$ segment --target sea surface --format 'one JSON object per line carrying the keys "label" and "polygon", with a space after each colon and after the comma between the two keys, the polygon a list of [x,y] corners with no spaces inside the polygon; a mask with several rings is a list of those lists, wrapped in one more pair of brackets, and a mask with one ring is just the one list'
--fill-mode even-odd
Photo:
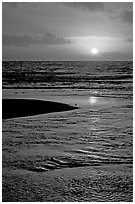
{"label": "sea surface", "polygon": [[[87,61],[89,62],[76,61],[3,61],[2,66],[2,78],[3,98],[22,98],[39,99],[64,103],[78,107],[78,109],[59,113],[42,114],[36,116],[10,119],[2,121],[3,139],[3,201],[41,201],[66,201],[70,202],[75,201],[132,201],[133,197],[133,180],[132,176],[133,164],[133,61]],[[52,179],[51,182],[45,178]]]}

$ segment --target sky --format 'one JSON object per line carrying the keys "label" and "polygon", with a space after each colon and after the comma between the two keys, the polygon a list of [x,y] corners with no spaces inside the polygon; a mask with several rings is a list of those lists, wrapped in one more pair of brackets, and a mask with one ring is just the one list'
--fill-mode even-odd
{"label": "sky", "polygon": [[[95,60],[133,60],[133,2],[2,2],[2,59],[5,60],[88,60],[86,61]],[[91,53],[92,48],[98,49],[96,54]]]}

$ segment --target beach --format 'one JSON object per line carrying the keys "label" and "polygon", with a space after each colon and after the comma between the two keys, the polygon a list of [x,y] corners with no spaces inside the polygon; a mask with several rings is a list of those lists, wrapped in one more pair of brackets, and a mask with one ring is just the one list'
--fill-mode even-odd
{"label": "beach", "polygon": [[[2,169],[2,198],[3,202],[53,202],[59,201],[72,202],[86,201],[91,202],[131,202],[133,199],[133,106],[132,89],[132,62],[126,62],[43,62],[4,62],[2,98]],[[48,80],[48,74],[53,68],[53,76],[52,80]],[[115,70],[110,68],[114,66]]]}
{"label": "beach", "polygon": [[[129,203],[132,199],[132,180],[130,176],[132,174],[130,166],[125,172],[123,165],[119,166],[119,169],[116,165],[112,165],[108,168],[104,167],[88,167],[66,168],[56,170],[52,170],[45,172],[33,172],[21,170],[12,170],[4,171],[3,176],[3,201],[5,200],[8,202],[19,202],[17,201],[23,202],[27,200],[27,202],[74,202],[107,202],[123,202],[128,201]],[[115,173],[113,173],[117,171],[117,177]]]}
{"label": "beach", "polygon": [[2,2],[2,202],[78,202],[133,202],[133,2],[67,2]]}
{"label": "beach", "polygon": [[[3,90],[3,100],[6,105],[5,108],[9,107],[13,110],[7,113],[3,122],[3,201],[10,202],[23,202],[27,200],[29,202],[59,202],[66,201],[70,202],[77,201],[95,202],[104,201],[114,201],[119,202],[132,200],[132,162],[131,155],[127,156],[124,150],[124,143],[121,143],[121,140],[116,143],[115,138],[107,142],[107,139],[103,142],[101,118],[101,112],[104,108],[104,112],[113,110],[114,114],[119,110],[115,111],[116,105],[126,107],[126,101],[116,99],[107,99],[99,97],[95,104],[90,104],[88,97],[62,97],[51,94],[47,96],[47,92],[42,90],[35,91],[27,90],[25,93],[20,90]],[[23,114],[29,112],[31,106],[33,112],[36,108],[36,114],[26,115],[16,117],[19,108]],[[114,121],[112,126],[120,128],[117,118],[117,127]],[[115,145],[119,145],[119,153],[115,151]],[[95,132],[95,135],[88,135],[89,130]],[[89,120],[90,126],[85,126],[86,122]],[[38,108],[43,112],[38,115]],[[56,108],[63,112],[55,112]],[[17,110],[11,117],[12,111]],[[121,118],[118,112],[117,117]],[[102,126],[105,128],[105,121]],[[109,117],[113,117],[108,112]],[[35,96],[38,100],[33,99]],[[110,124],[109,120],[106,125]],[[100,137],[96,134],[100,134]]]}

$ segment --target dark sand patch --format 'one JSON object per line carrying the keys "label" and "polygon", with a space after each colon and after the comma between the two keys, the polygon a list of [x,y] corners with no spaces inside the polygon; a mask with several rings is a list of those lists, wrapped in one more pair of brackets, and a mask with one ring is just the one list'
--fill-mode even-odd
{"label": "dark sand patch", "polygon": [[49,101],[38,100],[30,99],[2,99],[2,119],[7,119],[19,117],[23,117],[37,115],[50,113],[57,112],[68,111],[73,110],[78,108],[76,107],[74,107],[67,104],[57,102]]}

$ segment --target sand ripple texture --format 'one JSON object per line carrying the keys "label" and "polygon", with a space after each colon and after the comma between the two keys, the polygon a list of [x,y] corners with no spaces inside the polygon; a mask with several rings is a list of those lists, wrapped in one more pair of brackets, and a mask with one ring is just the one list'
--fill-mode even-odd
{"label": "sand ripple texture", "polygon": [[66,201],[71,202],[75,201],[96,202],[102,201],[103,202],[120,202],[124,201],[124,202],[132,200],[132,186],[131,179],[126,173],[117,175],[112,172],[109,175],[108,171],[105,172],[100,170],[100,171],[96,170],[96,173],[90,169],[87,169],[87,171],[91,171],[91,176],[84,173],[80,178],[77,174],[83,171],[81,168],[79,172],[72,172],[72,176],[65,176],[69,172],[61,172],[61,174],[56,173],[52,175],[51,174],[45,175],[40,173],[40,175],[36,174],[32,174],[18,175],[17,172],[14,176],[3,177],[3,180],[6,181],[3,186],[3,189],[5,192],[3,196],[3,200],[16,202],[21,200],[22,202],[26,200],[32,202],[36,201],[41,202],[45,201],[52,202],[59,202]]}
{"label": "sand ripple texture", "polygon": [[[20,118],[3,119],[2,122],[3,174],[3,201],[6,202],[39,202],[85,201],[104,202],[129,202],[133,201],[133,114],[132,81],[132,62],[22,62],[22,66],[19,62],[4,62],[3,81],[3,98],[22,98],[51,100],[57,102],[66,103],[72,106],[77,105],[78,109],[62,112],[45,114]],[[87,99],[92,96],[96,97],[97,102],[94,104]],[[46,73],[50,73],[49,77]]]}
{"label": "sand ripple texture", "polygon": [[[117,106],[101,106],[91,110],[88,108],[82,108],[72,111],[25,118],[4,120],[3,125],[3,170],[4,177],[3,182],[3,200],[8,201],[94,201],[132,201],[132,126],[132,104],[129,106],[126,105],[127,99],[123,100],[117,100]],[[26,189],[27,189],[30,194],[29,198]],[[48,187],[46,182],[48,182]]]}

